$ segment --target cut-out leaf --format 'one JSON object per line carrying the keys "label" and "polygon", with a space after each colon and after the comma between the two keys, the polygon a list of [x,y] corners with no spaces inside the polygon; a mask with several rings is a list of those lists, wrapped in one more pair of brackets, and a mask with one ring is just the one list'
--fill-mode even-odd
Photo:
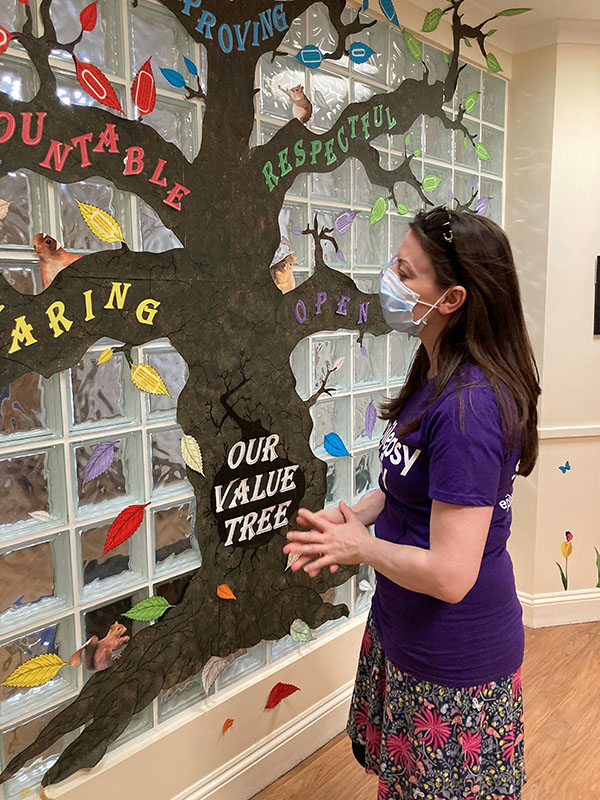
{"label": "cut-out leaf", "polygon": [[186,67],[191,74],[195,76],[198,76],[198,70],[194,62],[193,62],[188,58],[184,56],[183,60],[186,66]]}
{"label": "cut-out leaf", "polygon": [[442,57],[446,64],[449,64],[450,62],[449,56],[444,52],[442,52]]}
{"label": "cut-out leaf", "polygon": [[222,728],[222,732],[223,734],[234,724],[234,720],[231,718],[227,718],[223,724]]}
{"label": "cut-out leaf", "polygon": [[428,192],[432,192],[436,190],[442,180],[441,178],[433,174],[429,174],[424,177],[422,184],[423,191]]}
{"label": "cut-out leaf", "polygon": [[94,29],[97,21],[97,2],[92,2],[81,11],[80,16],[80,23],[83,31],[89,32]]}
{"label": "cut-out leaf", "polygon": [[403,31],[403,36],[410,54],[417,60],[422,60],[422,55],[421,46],[418,40],[408,31],[405,28]]}
{"label": "cut-out leaf", "polygon": [[242,648],[224,658],[213,656],[207,661],[202,671],[202,681],[206,694],[210,689],[215,682],[222,671],[236,660],[247,652],[246,648]]}
{"label": "cut-out leaf", "polygon": [[510,16],[517,15],[533,10],[530,8],[512,8],[510,9],[506,9],[497,13],[496,16]]}
{"label": "cut-out leaf", "polygon": [[376,408],[372,401],[368,405],[365,411],[364,424],[365,431],[369,439],[372,439],[372,436],[377,417],[377,413]]}
{"label": "cut-out leaf", "polygon": [[333,369],[335,370],[339,369],[343,365],[345,361],[345,357],[341,356],[334,362]]}
{"label": "cut-out leaf", "polygon": [[197,440],[192,435],[183,434],[181,441],[181,451],[184,461],[191,469],[204,475],[202,454]]}
{"label": "cut-out leaf", "polygon": [[559,562],[555,562],[557,565],[559,569],[564,590],[567,590],[567,579],[561,565],[560,566]]}
{"label": "cut-out leaf", "polygon": [[122,615],[131,619],[142,621],[151,621],[160,618],[169,607],[175,607],[167,601],[164,597],[158,596],[153,596],[145,599],[136,604],[128,611],[123,613]]}
{"label": "cut-out leaf", "polygon": [[296,226],[292,228],[292,233],[295,235],[302,235],[302,229],[298,226]]}
{"label": "cut-out leaf", "polygon": [[387,198],[383,197],[379,197],[374,204],[371,211],[370,224],[373,224],[381,220],[385,214],[387,209]]}
{"label": "cut-out leaf", "polygon": [[423,32],[432,32],[436,30],[440,22],[443,15],[443,12],[441,8],[435,8],[428,13],[425,18],[422,29]]}
{"label": "cut-out leaf", "polygon": [[295,685],[279,682],[272,689],[269,695],[265,709],[271,709],[277,706],[281,701],[297,691],[299,691],[299,687],[295,686]]}
{"label": "cut-out leaf", "polygon": [[479,93],[479,91],[473,91],[466,96],[464,100],[464,105],[466,113],[471,114],[475,107],[476,106]]}
{"label": "cut-out leaf", "polygon": [[336,234],[341,235],[345,234],[351,227],[358,213],[357,211],[344,211],[337,215],[334,221],[334,230]]}
{"label": "cut-out leaf", "polygon": [[31,687],[40,686],[52,680],[57,674],[60,669],[68,664],[55,654],[43,654],[29,660],[15,669],[0,685],[10,687]]}
{"label": "cut-out leaf", "polygon": [[373,587],[371,585],[368,581],[363,579],[359,582],[359,586],[358,587],[361,592],[368,592],[373,591]]}
{"label": "cut-out leaf", "polygon": [[468,150],[468,139],[466,135],[463,138],[463,145],[465,150]]}
{"label": "cut-out leaf", "polygon": [[319,49],[320,48],[310,44],[305,46],[298,52],[296,57],[303,65],[316,70],[321,64],[323,60],[323,55]]}
{"label": "cut-out leaf", "polygon": [[413,154],[415,157],[419,157],[420,156],[422,151],[420,149],[416,149]]}
{"label": "cut-out leaf", "polygon": [[166,386],[157,371],[151,365],[140,363],[131,366],[131,381],[141,390],[151,394],[162,395],[166,395],[170,396]]}
{"label": "cut-out leaf", "polygon": [[8,47],[11,40],[15,38],[16,34],[8,31],[0,25],[0,54],[4,53]]}
{"label": "cut-out leaf", "polygon": [[410,132],[406,135],[405,140],[405,145],[407,148],[410,144],[412,134]]}
{"label": "cut-out leaf", "polygon": [[379,4],[382,11],[384,15],[388,20],[394,24],[399,27],[399,23],[394,6],[393,0],[379,0]]}
{"label": "cut-out leaf", "polygon": [[478,158],[481,160],[486,160],[490,159],[490,154],[483,142],[478,142],[475,146],[475,150]]}
{"label": "cut-out leaf", "polygon": [[324,436],[324,449],[331,455],[339,457],[346,456],[351,456],[347,449],[340,436],[336,433],[332,432]]}
{"label": "cut-out leaf", "polygon": [[472,47],[472,45],[470,41],[467,37],[463,37],[464,39],[465,45],[468,47]]}
{"label": "cut-out leaf", "polygon": [[123,242],[124,240],[121,229],[118,223],[111,215],[99,208],[93,205],[83,203],[76,199],[77,204],[85,222],[93,233],[101,240],[107,242]]}
{"label": "cut-out leaf", "polygon": [[83,486],[98,477],[106,471],[114,459],[114,453],[116,442],[102,442],[95,447],[90,456],[86,465],[83,478]]}
{"label": "cut-out leaf", "polygon": [[336,255],[339,261],[345,263],[345,259],[342,251],[341,250],[337,250],[336,253]]}
{"label": "cut-out leaf", "polygon": [[496,32],[497,32],[497,29],[493,29],[491,30],[485,34],[486,37],[490,37],[491,36]]}
{"label": "cut-out leaf", "polygon": [[53,519],[49,512],[41,510],[37,511],[29,512],[29,517],[39,522],[45,523]]}
{"label": "cut-out leaf", "polygon": [[405,214],[409,213],[409,208],[408,210],[407,206],[402,203],[398,203],[397,206],[398,213],[401,215],[405,215]]}
{"label": "cut-out leaf", "polygon": [[366,357],[368,357],[368,354],[365,346],[361,344],[360,348],[361,354]]}
{"label": "cut-out leaf", "polygon": [[0,221],[6,218],[12,201],[8,201],[0,199]]}
{"label": "cut-out leaf", "polygon": [[73,54],[73,58],[76,68],[76,75],[79,83],[86,92],[100,103],[110,108],[124,113],[119,101],[110,83],[104,74],[96,67],[90,63],[86,63],[80,62]]}
{"label": "cut-out leaf", "polygon": [[491,197],[487,196],[479,199],[476,204],[476,214],[483,215],[487,211],[489,202]]}
{"label": "cut-out leaf", "polygon": [[105,363],[109,361],[113,356],[114,352],[113,348],[107,348],[103,350],[98,359],[97,364],[100,365]]}
{"label": "cut-out leaf", "polygon": [[489,70],[492,72],[498,72],[503,71],[497,59],[494,54],[488,53],[486,58],[486,62]]}
{"label": "cut-out leaf", "polygon": [[300,557],[300,554],[297,554],[289,553],[285,570],[289,569]]}
{"label": "cut-out leaf", "polygon": [[103,555],[117,547],[132,536],[140,526],[143,518],[144,510],[150,503],[140,505],[130,505],[119,514],[110,527],[104,547]]}
{"label": "cut-out leaf", "polygon": [[290,630],[291,638],[295,641],[302,641],[307,642],[314,639],[311,629],[302,619],[298,618],[291,623]]}
{"label": "cut-out leaf", "polygon": [[139,70],[134,80],[131,92],[134,105],[139,109],[141,115],[145,115],[151,113],[155,107],[156,99],[156,84],[149,57]]}
{"label": "cut-out leaf", "polygon": [[355,41],[350,46],[348,50],[349,57],[354,63],[359,64],[366,62],[375,54],[374,50],[363,42]]}
{"label": "cut-out leaf", "polygon": [[178,72],[172,69],[160,68],[161,72],[167,81],[173,86],[177,88],[181,88],[185,87],[186,83],[185,78]]}
{"label": "cut-out leaf", "polygon": [[220,584],[217,588],[217,595],[222,599],[237,599],[235,595],[231,589],[227,584]]}

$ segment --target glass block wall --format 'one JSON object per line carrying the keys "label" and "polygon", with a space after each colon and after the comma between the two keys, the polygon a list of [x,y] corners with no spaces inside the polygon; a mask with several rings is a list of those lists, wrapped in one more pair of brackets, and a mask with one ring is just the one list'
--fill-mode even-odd
{"label": "glass block wall", "polygon": [[[46,380],[31,372],[0,390],[0,661],[7,675],[23,661],[43,653],[58,652],[66,660],[91,634],[104,635],[110,624],[137,601],[156,593],[176,604],[202,558],[193,535],[194,500],[179,450],[181,431],[176,422],[176,400],[187,378],[186,364],[165,339],[149,342],[131,355],[154,366],[164,378],[172,397],[143,395],[131,385],[126,360],[118,353],[98,371],[98,354],[113,341],[98,341],[74,368]],[[366,336],[362,352],[353,332],[322,332],[299,343],[290,357],[300,395],[307,399],[318,387],[327,365],[344,355],[344,365],[334,373],[334,397],[321,397],[313,407],[313,452],[328,463],[326,506],[343,499],[351,503],[376,486],[379,472],[377,444],[384,425],[379,420],[370,439],[363,428],[364,408],[401,389],[417,341],[395,332],[383,337]],[[24,294],[41,291],[39,264],[31,244],[36,232],[48,233],[70,251],[83,253],[111,246],[92,237],[77,208],[75,198],[100,206],[119,220],[130,248],[158,252],[182,245],[144,202],[99,178],[64,186],[22,169],[0,178],[0,198],[11,203],[0,225],[0,269],[4,278]],[[107,0],[98,6],[99,23],[76,48],[76,55],[105,70],[128,116],[132,117],[130,78],[151,54],[159,90],[156,110],[143,119],[180,148],[191,162],[200,148],[203,106],[167,84],[157,67],[181,69],[184,55],[196,62],[205,89],[206,54],[158,3],[140,0],[136,10],[125,0]],[[328,225],[342,209],[360,211],[350,232],[339,240],[346,262],[342,264],[327,243],[324,256],[329,264],[350,273],[361,290],[376,292],[379,270],[387,265],[407,229],[408,219],[393,212],[371,227],[370,208],[382,191],[370,185],[361,164],[352,159],[330,174],[299,177],[287,196],[278,224],[294,250],[296,285],[312,274],[313,256],[307,238],[291,233],[317,214]],[[286,88],[302,83],[314,106],[311,130],[327,130],[347,103],[396,86],[405,77],[420,76],[422,67],[408,52],[400,32],[381,23],[356,35],[378,54],[364,65],[327,61],[318,71],[305,70],[295,58],[262,58],[257,69],[258,98],[253,144],[265,142],[293,115]],[[442,181],[430,199],[444,203],[451,191],[464,203],[474,187],[490,198],[487,213],[502,225],[505,81],[469,65],[461,75],[458,98],[478,89],[481,97],[467,123],[483,140],[493,157],[484,163],[463,148],[462,138],[423,117],[411,129],[411,147],[423,152],[412,164],[419,176],[434,172]],[[76,696],[88,674],[66,669],[45,686],[29,690],[0,689],[0,766],[29,744],[54,714]],[[288,635],[278,642],[261,642],[226,668],[209,694],[260,676],[261,669],[281,657],[296,658],[315,645],[294,643]],[[206,698],[199,674],[160,696],[133,720],[114,748]],[[0,59],[0,90],[18,99],[30,99],[36,91],[36,77],[23,49],[13,42]],[[318,4],[292,26],[283,46],[292,54],[309,42],[329,51],[336,43],[323,5]],[[142,527],[132,538],[103,557],[99,544],[117,513],[128,504],[152,502]],[[346,602],[352,616],[366,614],[372,593],[361,581],[374,585],[373,571],[363,566],[358,577],[322,596],[330,603]],[[66,738],[0,790],[2,800],[12,800],[37,782],[68,743]],[[95,103],[76,82],[72,58],[57,50],[54,57],[61,102],[74,105]],[[79,13],[88,0],[53,0],[52,11],[59,39],[67,42],[77,36]],[[115,443],[115,458],[108,472],[84,485],[82,471],[93,448],[104,440]],[[382,163],[393,167],[403,155],[405,133],[375,139]],[[338,432],[352,453],[352,459],[331,459],[322,447],[325,433]],[[23,5],[16,3],[0,7],[0,24],[9,30],[22,27]],[[424,53],[432,78],[445,74],[442,53],[425,44]],[[415,193],[401,186],[396,196],[414,212],[418,206]],[[348,623],[346,618],[327,623],[313,633],[316,638]]]}

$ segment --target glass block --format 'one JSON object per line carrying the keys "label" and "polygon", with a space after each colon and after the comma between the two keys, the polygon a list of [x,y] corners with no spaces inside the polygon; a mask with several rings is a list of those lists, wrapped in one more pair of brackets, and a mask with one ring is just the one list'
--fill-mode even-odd
{"label": "glass block", "polygon": [[[21,31],[26,20],[26,16],[24,8],[22,4],[5,3],[0,8],[0,23],[7,31]],[[11,41],[11,46],[14,44]]]}
{"label": "glass block", "polygon": [[[121,114],[117,110],[112,110],[100,103],[84,90],[77,80],[74,74],[57,69],[53,69],[57,79],[57,87],[56,94],[60,101],[65,105],[82,105],[100,108],[121,118]],[[113,81],[111,84],[120,103],[122,108],[126,108],[125,92],[125,88],[120,84]],[[73,159],[73,153],[69,156]]]}
{"label": "glass block", "polygon": [[3,549],[0,553],[0,632],[5,632],[40,618],[65,609],[72,605],[72,596],[70,574],[69,540],[67,532],[24,546]]}
{"label": "glass block", "polygon": [[[157,102],[153,111],[149,114],[143,116],[142,124],[147,124],[156,130],[165,141],[174,143],[190,161],[197,155],[199,148],[199,143],[196,131],[196,120],[195,107],[193,103],[161,98]],[[169,182],[168,165],[165,169],[165,176]]]}
{"label": "glass block", "polygon": [[[397,252],[404,238],[410,229],[409,225],[411,218],[405,215],[392,214],[390,218],[391,227],[390,238],[390,249],[389,247],[390,258],[387,264],[382,265],[384,269],[388,266],[392,258]],[[420,208],[423,202],[419,199],[419,205],[415,209]],[[378,284],[376,290],[378,292]]]}
{"label": "glass block", "polygon": [[[300,49],[307,44],[305,29],[304,15],[299,16],[290,25],[286,34],[278,48],[279,49],[284,49],[287,47],[293,48],[295,50]],[[289,21],[289,14],[288,16],[288,23]]]}
{"label": "glass block", "polygon": [[452,130],[445,128],[441,121],[437,118],[431,118],[425,115],[424,120],[425,144],[425,152],[428,157],[443,161],[447,163],[452,163]]}
{"label": "glass block", "polygon": [[294,270],[293,275],[294,275],[295,285],[297,287],[300,285],[310,277],[310,273],[307,271]]}
{"label": "glass block", "polygon": [[303,230],[307,227],[308,208],[306,203],[287,201],[282,206],[278,219],[281,237],[286,239],[290,247],[295,258],[295,265],[302,266],[308,266],[308,255],[309,241],[312,242],[312,237],[303,234],[297,235],[292,230],[297,227]]}
{"label": "glass block", "polygon": [[378,294],[379,288],[379,276],[372,273],[359,273],[353,270],[353,279],[357,287],[361,292],[371,294]]}
{"label": "glass block", "polygon": [[483,120],[503,127],[505,123],[506,88],[507,84],[505,80],[486,71],[482,73],[483,93],[483,99],[481,105],[481,114]]}
{"label": "glass block", "polygon": [[187,363],[173,348],[163,349],[149,349],[144,352],[144,361],[149,364],[159,373],[168,389],[170,396],[145,394],[150,414],[152,419],[171,418],[175,417],[175,412],[179,396],[185,385],[188,375]]}
{"label": "glass block", "polygon": [[67,373],[71,399],[71,426],[80,429],[93,427],[95,431],[100,426],[111,426],[133,422],[139,419],[139,391],[131,381],[130,368],[124,353],[116,351],[108,362],[98,365],[98,360],[102,351],[98,349],[86,355]]}
{"label": "glass block", "polygon": [[[375,384],[386,384],[386,367],[387,345],[385,336],[376,337],[367,333],[363,338],[363,346],[367,356],[359,347],[353,346],[354,362],[354,388]],[[357,340],[357,334],[354,339]]]}
{"label": "glass block", "polygon": [[424,42],[422,48],[425,62],[429,71],[428,82],[430,85],[438,81],[444,81],[447,75],[449,68],[449,64],[445,61],[444,56],[442,51]]}
{"label": "glass block", "polygon": [[370,212],[360,212],[356,217],[354,223],[354,267],[367,267],[380,270],[388,264],[389,260],[388,252],[387,215],[376,224],[370,225]]}
{"label": "glass block", "polygon": [[313,173],[310,175],[311,187],[311,195],[315,200],[323,199],[341,203],[350,203],[350,164],[346,162],[331,172],[323,173]]}
{"label": "glass block", "polygon": [[325,458],[327,454],[324,445],[324,436],[333,432],[338,434],[349,451],[350,449],[350,397],[331,399],[321,399],[327,395],[321,395],[318,401],[309,409],[314,421],[313,438],[313,452],[320,458]]}
{"label": "glass block", "polygon": [[39,294],[42,290],[41,276],[39,264],[39,261],[21,261],[20,259],[10,263],[4,262],[5,266],[0,266],[0,271],[4,279],[9,285],[22,294]]}
{"label": "glass block", "polygon": [[[202,681],[202,673],[200,672],[173,686],[169,689],[161,691],[158,697],[158,719],[159,723],[169,719],[182,712],[188,710],[193,706],[207,698]],[[215,693],[212,686],[209,694]]]}
{"label": "glass block", "polygon": [[354,497],[353,504],[357,503],[364,494],[378,488],[378,480],[381,469],[381,464],[378,449],[373,449],[355,453],[353,458],[354,478]]}
{"label": "glass block", "polygon": [[[479,176],[474,174],[460,171],[455,169],[454,174],[454,192],[456,200],[461,204],[465,203],[472,197],[473,192],[477,190],[479,182]],[[475,199],[470,207],[474,209],[477,199]],[[454,207],[455,203],[453,203],[448,207]]]}
{"label": "glass block", "polygon": [[384,431],[387,423],[377,417],[372,433],[369,435],[366,429],[366,413],[367,409],[370,404],[374,405],[377,413],[379,413],[379,406],[384,398],[384,392],[379,391],[366,394],[362,394],[354,395],[353,399],[354,405],[354,446],[363,446],[374,442],[378,442]]}
{"label": "glass block", "polygon": [[[386,148],[388,147],[390,136],[387,132],[388,125],[385,112],[382,112],[382,122],[381,129],[385,130],[385,133],[379,133],[380,128],[376,127],[374,121],[374,114],[369,116],[367,131],[368,134],[367,139],[370,143]],[[354,79],[353,84],[352,98],[354,102],[364,102],[382,91],[381,87],[376,87],[370,84],[366,84]],[[364,133],[361,120],[356,121],[356,130]],[[351,131],[348,126],[348,133]]]}
{"label": "glass block", "polygon": [[481,171],[499,176],[503,176],[504,158],[504,133],[494,128],[482,124],[482,130],[481,139],[486,146],[490,154],[490,159],[481,161]]}
{"label": "glass block", "polygon": [[[128,433],[106,439],[71,444],[71,456],[75,476],[74,498],[77,508],[77,517],[104,514],[114,511],[119,512],[128,505],[141,501],[143,497],[143,476],[141,442],[141,432]],[[91,455],[99,445],[109,441],[115,444],[112,462],[102,474],[84,484],[84,476],[86,467]]]}
{"label": "glass block", "polygon": [[95,180],[93,181],[82,181],[75,184],[56,184],[58,201],[59,201],[63,244],[65,248],[96,251],[106,249],[115,249],[121,247],[120,243],[114,242],[104,242],[94,235],[84,220],[77,204],[77,200],[93,205],[111,214],[119,223],[126,239],[131,241],[131,227],[128,203],[124,194],[118,191],[111,183]]}
{"label": "glass block", "polygon": [[324,501],[324,508],[338,505],[341,499],[347,504],[351,495],[351,471],[352,463],[350,458],[332,458],[328,457],[327,461],[326,486],[326,493]]}
{"label": "glass block", "polygon": [[390,67],[389,80],[390,88],[395,89],[404,80],[408,78],[413,78],[419,80],[423,74],[423,64],[412,57],[409,52],[401,32],[391,28],[390,33]]}
{"label": "glass block", "polygon": [[408,334],[393,331],[388,334],[390,355],[389,378],[389,382],[405,381],[412,361],[420,344],[418,337],[409,337]]}
{"label": "glass block", "polygon": [[259,59],[260,91],[258,95],[260,113],[267,117],[275,117],[286,121],[293,118],[292,102],[286,89],[299,85],[306,87],[305,71],[298,62],[294,62],[288,57],[276,57],[271,64],[271,55],[267,53]]}
{"label": "glass block", "polygon": [[152,525],[154,541],[155,562],[154,571],[155,575],[165,574],[190,566],[200,566],[201,558],[198,544],[194,535],[195,513],[195,498],[185,501],[171,507],[155,510],[152,514]]}
{"label": "glass block", "polygon": [[[51,653],[59,655],[67,663],[76,648],[73,617],[68,617],[42,629],[36,628],[11,639],[4,640],[0,645],[0,683],[8,678],[13,671],[26,662],[37,656]],[[57,673],[56,677],[41,686],[29,688],[14,688],[0,686],[0,724],[4,725],[13,719],[29,713],[35,713],[43,706],[59,702],[74,692],[77,686],[77,670],[65,667]]]}
{"label": "glass block", "polygon": [[[481,69],[468,64],[461,72],[459,76],[455,96],[464,107],[464,100],[467,95],[474,91],[481,92]],[[479,119],[481,112],[481,93],[478,97],[477,103],[471,115]],[[459,61],[459,68],[466,62]]]}
{"label": "glass block", "polygon": [[302,339],[295,347],[290,355],[290,364],[296,380],[296,393],[305,401],[310,395],[310,376],[309,349],[309,339]]}
{"label": "glass block", "polygon": [[146,546],[144,533],[145,529],[144,522],[130,538],[117,547],[104,554],[104,547],[113,519],[103,523],[98,523],[78,530],[78,560],[79,588],[82,602],[90,602],[123,589],[138,582],[145,577]]}
{"label": "glass block", "polygon": [[352,604],[351,600],[352,596],[352,579],[339,586],[334,587],[322,596],[325,601],[333,605],[337,605],[344,603],[348,609],[348,615],[340,617],[339,619],[329,620],[314,630],[313,635],[317,638],[323,635],[338,625],[348,620],[351,612]]}
{"label": "glass block", "polygon": [[433,192],[426,193],[426,196],[433,206],[446,203],[448,198],[448,192],[452,187],[452,172],[451,168],[443,167],[439,165],[424,163],[423,170],[424,174],[423,181],[427,175],[434,175],[441,179],[441,181]]}
{"label": "glass block", "polygon": [[272,641],[270,647],[270,661],[272,662],[298,649],[305,642],[298,641],[294,641],[289,633],[280,640]]}
{"label": "glass block", "polygon": [[[85,32],[81,41],[74,49],[74,54],[79,60],[92,63],[96,66],[116,74],[124,74],[123,56],[120,50],[121,32],[122,26],[120,5],[113,2],[110,6],[98,4],[96,25],[92,31]],[[56,30],[58,43],[68,43],[76,39],[81,31],[79,16],[84,7],[88,5],[88,0],[53,0],[50,11]],[[63,53],[65,58],[71,58],[64,50],[51,53],[55,56]]]}
{"label": "glass block", "polygon": [[[322,242],[324,260],[327,265],[335,269],[342,271],[349,269],[349,246],[340,236],[340,241],[336,240],[345,257],[345,262],[341,262],[337,257],[335,248],[331,242],[327,241]],[[347,211],[347,208],[326,208],[313,205],[311,209],[311,228],[313,224],[315,214],[317,214],[319,230],[323,227],[334,229],[334,219],[343,211]],[[311,245],[311,255],[314,260],[313,248]]]}
{"label": "glass block", "polygon": [[[399,181],[394,184],[394,194],[397,202],[404,204],[413,214],[421,207],[422,201],[416,189],[408,183],[404,181]],[[400,156],[392,153],[389,157],[390,161],[390,169],[395,169],[401,165],[404,160],[404,156]],[[410,168],[419,182],[421,179],[421,162],[413,158]],[[392,213],[392,219],[397,216],[396,213]],[[410,149],[413,150],[412,143]],[[394,209],[393,204],[390,208]]]}
{"label": "glass block", "polygon": [[503,215],[502,211],[503,205],[503,184],[499,181],[481,176],[481,184],[480,197],[490,197],[485,215],[489,217],[501,227],[503,224]]}
{"label": "glass block", "polygon": [[[422,150],[422,141],[423,143],[422,129],[424,116],[420,114],[407,131],[395,135],[391,135],[391,148],[404,154],[405,147],[409,154],[417,150]],[[406,146],[406,136],[410,134],[409,142]]]}
{"label": "glass block", "polygon": [[[12,100],[24,101],[27,102],[33,99],[37,91],[39,80],[33,66],[27,61],[20,59],[16,59],[5,54],[0,57],[0,92],[8,94]],[[2,13],[7,13],[4,9],[7,4],[2,4]]]}
{"label": "glass block", "polygon": [[346,50],[353,41],[360,41],[373,49],[374,53],[366,62],[360,64],[352,63],[352,72],[368,76],[382,84],[387,85],[387,68],[389,56],[389,48],[388,25],[379,23],[362,31],[358,34],[350,35],[346,40]]}
{"label": "glass block", "polygon": [[313,114],[309,122],[310,128],[316,128],[326,130],[330,129],[339,116],[341,111],[350,103],[350,83],[349,79],[336,73],[330,72],[322,68],[310,74],[310,98],[313,103]]}
{"label": "glass block", "polygon": [[266,664],[266,643],[263,641],[251,648],[243,655],[238,658],[221,672],[217,680],[217,686],[219,690],[224,688],[247,676]]}
{"label": "glass block", "polygon": [[[65,469],[62,444],[50,448],[29,453],[14,455],[6,454],[0,461],[0,485],[3,489],[0,499],[0,538],[37,529],[40,525],[57,524],[65,519],[65,487],[64,483]],[[18,529],[10,528],[18,522]]]}
{"label": "glass block", "polygon": [[[384,187],[372,184],[362,163],[357,159],[352,158],[351,161],[354,179],[353,204],[365,204],[371,207],[379,197],[388,193],[388,190]],[[387,161],[385,154],[380,154],[380,164],[383,155],[385,159],[384,165]]]}
{"label": "glass block", "polygon": [[121,735],[114,741],[109,744],[107,748],[107,754],[115,750],[139,736],[151,730],[153,726],[153,714],[152,703],[140,712],[134,715]]}
{"label": "glass block", "polygon": [[168,228],[163,224],[158,215],[150,205],[138,197],[139,211],[139,229],[141,233],[142,245],[142,249],[149,252],[162,253],[172,249],[184,247],[177,236]]}
{"label": "glass block", "polygon": [[350,387],[350,336],[338,336],[327,338],[315,337],[312,341],[313,378],[312,391],[317,391],[322,385],[326,377],[328,369],[332,369],[338,360],[342,359],[341,365],[330,374],[327,380],[326,388],[332,388],[338,391],[348,391]]}
{"label": "glass block", "polygon": [[[478,172],[479,166],[479,161],[476,154],[474,146],[464,134],[462,131],[454,131],[455,149],[455,163]],[[477,136],[476,142],[479,140],[480,132],[480,124],[464,118],[463,123],[469,132]]]}
{"label": "glass block", "polygon": [[[357,614],[369,609],[376,585],[375,573],[372,567],[362,563],[359,568],[359,572],[355,579],[356,583],[356,589],[354,613]],[[360,584],[365,581],[371,585],[371,590],[364,590],[360,588]]]}
{"label": "glass block", "polygon": [[[328,12],[325,9],[324,5],[318,3],[311,6],[308,12],[308,41],[320,49],[322,53],[331,53],[335,51],[338,43],[338,37],[337,32],[331,23]],[[345,68],[349,67],[349,60],[347,56],[344,56],[340,59],[334,62],[339,66]]]}
{"label": "glass block", "polygon": [[33,249],[32,241],[35,234],[42,231],[44,221],[48,226],[48,217],[45,204],[41,205],[41,192],[40,181],[31,173],[27,170],[19,170],[0,177],[0,197],[10,203],[7,215],[0,225],[0,245],[27,247]]}
{"label": "glass block", "polygon": [[62,426],[59,387],[59,375],[46,379],[37,373],[33,372],[22,375],[0,390],[0,443],[6,445],[13,438],[18,437],[19,442],[32,438],[38,438],[51,435],[62,435]]}
{"label": "glass block", "polygon": [[151,457],[151,478],[152,492],[154,496],[161,496],[175,492],[191,491],[192,487],[187,478],[187,473],[181,450],[182,430],[179,426],[175,428],[162,428],[150,431],[149,436],[149,449]]}
{"label": "glass block", "polygon": [[[145,61],[152,56],[154,61],[164,67],[178,71],[187,78],[189,76],[183,60],[184,55],[194,61],[194,55],[191,49],[191,39],[183,27],[171,13],[141,1],[135,10],[129,3],[129,23],[126,29],[130,34],[131,72],[135,74]],[[158,88],[174,90],[168,82],[159,69],[153,69]]]}

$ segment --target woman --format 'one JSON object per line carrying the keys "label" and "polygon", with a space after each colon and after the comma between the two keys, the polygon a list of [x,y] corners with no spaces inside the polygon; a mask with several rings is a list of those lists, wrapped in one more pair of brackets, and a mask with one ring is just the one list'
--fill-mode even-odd
{"label": "woman", "polygon": [[[291,569],[304,569],[314,578],[324,566],[335,572],[339,564],[369,563],[376,571],[377,583],[363,638],[347,730],[357,759],[379,778],[378,800],[419,797],[434,800],[519,800],[526,781],[521,673],[524,650],[522,610],[516,594],[512,562],[505,545],[510,534],[513,479],[530,474],[538,457],[537,400],[540,393],[539,376],[525,324],[517,275],[509,242],[500,226],[479,215],[439,208],[416,215],[392,265],[381,277],[380,294],[383,314],[390,327],[422,339],[399,397],[383,403],[380,416],[390,421],[380,443],[381,472],[378,489],[362,498],[352,509],[345,504],[315,513],[300,508],[297,522],[311,531],[290,531],[284,552],[301,555]],[[375,522],[375,538],[367,529]]]}

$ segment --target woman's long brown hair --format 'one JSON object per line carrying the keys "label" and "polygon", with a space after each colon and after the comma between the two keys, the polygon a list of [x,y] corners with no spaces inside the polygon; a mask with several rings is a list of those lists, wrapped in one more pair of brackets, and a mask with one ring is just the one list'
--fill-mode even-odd
{"label": "woman's long brown hair", "polygon": [[[465,387],[461,374],[463,365],[470,363],[479,366],[495,392],[502,415],[508,447],[520,431],[521,453],[518,475],[528,476],[532,471],[538,458],[537,404],[540,393],[539,373],[530,339],[526,328],[517,273],[510,244],[503,230],[490,219],[470,212],[449,211],[455,247],[463,275],[458,280],[444,247],[425,234],[421,226],[423,214],[417,215],[410,226],[431,262],[440,291],[455,285],[463,285],[467,292],[465,302],[450,317],[437,342],[437,378],[433,395],[427,408],[439,397],[452,377],[456,375],[462,426],[463,406],[461,387]],[[408,399],[425,381],[430,365],[426,347],[421,343],[412,362],[406,381],[397,398],[389,398],[380,405],[380,419],[394,419]],[[419,417],[399,427],[396,432],[401,436],[418,428],[426,410]]]}

